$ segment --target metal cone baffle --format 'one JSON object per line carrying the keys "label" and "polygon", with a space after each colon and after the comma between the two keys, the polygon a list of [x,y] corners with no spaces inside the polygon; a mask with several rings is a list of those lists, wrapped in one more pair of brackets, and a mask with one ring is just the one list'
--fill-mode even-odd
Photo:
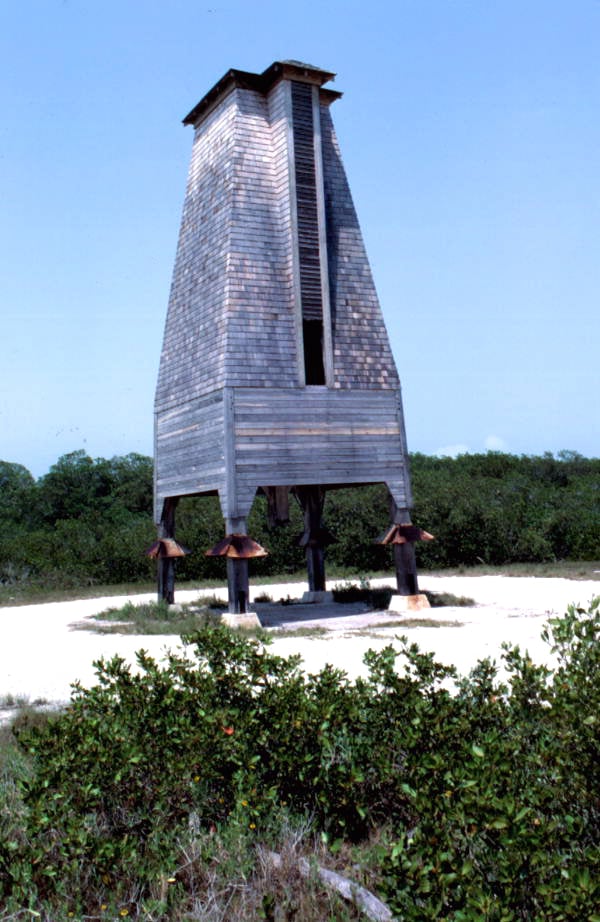
{"label": "metal cone baffle", "polygon": [[400,545],[423,540],[424,541],[434,540],[434,536],[420,528],[411,524],[393,524],[376,543],[383,545]]}
{"label": "metal cone baffle", "polygon": [[177,543],[174,539],[168,538],[161,538],[154,542],[151,546],[145,553],[148,557],[155,559],[163,559],[183,557],[191,553],[188,549]]}
{"label": "metal cone baffle", "polygon": [[205,556],[218,556],[236,559],[250,559],[268,556],[268,552],[263,547],[248,536],[243,534],[229,534],[211,549],[205,552]]}

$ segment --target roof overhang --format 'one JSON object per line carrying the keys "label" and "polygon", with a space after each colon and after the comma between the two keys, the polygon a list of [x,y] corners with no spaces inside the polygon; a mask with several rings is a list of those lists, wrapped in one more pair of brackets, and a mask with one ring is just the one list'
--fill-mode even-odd
{"label": "roof overhang", "polygon": [[[214,106],[222,98],[237,87],[256,91],[266,95],[276,83],[284,79],[308,83],[322,88],[324,84],[335,78],[335,73],[323,70],[312,65],[294,61],[276,61],[260,74],[230,68],[188,114],[183,120],[183,125],[196,125]],[[342,96],[340,92],[329,89],[320,89],[321,102],[329,104]]]}

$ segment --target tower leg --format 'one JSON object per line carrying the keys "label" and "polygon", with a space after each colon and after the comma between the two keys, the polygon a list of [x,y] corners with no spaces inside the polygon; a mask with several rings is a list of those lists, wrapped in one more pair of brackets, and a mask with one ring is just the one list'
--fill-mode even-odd
{"label": "tower leg", "polygon": [[249,583],[248,560],[244,559],[227,558],[228,602],[228,609],[231,614],[244,614],[248,612],[249,589]]}
{"label": "tower leg", "polygon": [[322,515],[325,497],[325,491],[318,485],[297,487],[296,492],[304,514],[304,533],[302,542],[305,547],[309,592],[324,592],[326,588],[325,567],[325,548],[322,539]]}
{"label": "tower leg", "polygon": [[[397,585],[397,594],[404,596],[413,596],[419,593],[415,551],[413,541],[405,544],[393,545],[393,551]],[[399,508],[390,494],[390,511],[392,524],[411,524],[410,511],[406,508]]]}
{"label": "tower leg", "polygon": [[[403,544],[393,544],[393,550],[397,588],[396,593],[392,596],[388,610],[400,612],[430,608],[427,596],[419,593],[414,541],[408,541]],[[410,511],[406,508],[398,507],[390,493],[390,513],[393,524],[410,525]]]}
{"label": "tower leg", "polygon": [[[158,585],[158,602],[163,601],[173,605],[175,596],[175,558],[159,558],[157,575]],[[175,538],[175,512],[178,500],[174,498],[167,498],[164,503],[162,519],[158,528],[158,538]]]}
{"label": "tower leg", "polygon": [[[247,559],[233,558],[227,557],[228,611],[232,614],[246,614],[249,609],[249,568]],[[246,534],[246,520],[241,518],[226,519],[226,534]]]}
{"label": "tower leg", "polygon": [[308,583],[310,592],[324,592],[326,588],[325,568],[324,559],[324,548],[320,547],[307,547],[306,552]]}
{"label": "tower leg", "polygon": [[413,596],[419,593],[415,556],[414,544],[411,542],[406,544],[393,546],[394,561],[396,573],[397,589],[398,594],[405,596]]}

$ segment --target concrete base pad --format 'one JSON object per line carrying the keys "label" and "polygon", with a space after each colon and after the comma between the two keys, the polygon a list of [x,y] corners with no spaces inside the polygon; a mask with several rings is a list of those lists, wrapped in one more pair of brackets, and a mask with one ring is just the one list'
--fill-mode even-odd
{"label": "concrete base pad", "polygon": [[219,622],[232,628],[241,628],[245,629],[256,628],[260,628],[261,625],[256,612],[236,613],[225,612],[221,614]]}
{"label": "concrete base pad", "polygon": [[421,594],[406,596],[397,594],[393,594],[388,607],[388,611],[397,612],[416,611],[430,608],[430,604],[426,595]]}
{"label": "concrete base pad", "polygon": [[315,603],[322,604],[333,603],[333,593],[330,591],[305,591],[300,602],[303,604],[311,604]]}

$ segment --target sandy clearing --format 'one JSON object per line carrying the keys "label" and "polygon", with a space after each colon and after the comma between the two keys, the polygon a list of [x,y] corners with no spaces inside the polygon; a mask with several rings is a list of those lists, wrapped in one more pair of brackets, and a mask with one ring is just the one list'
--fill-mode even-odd
{"label": "sandy clearing", "polygon": [[[586,606],[600,591],[600,582],[592,580],[579,581],[545,578],[421,576],[422,588],[476,599],[474,608],[447,608],[403,616],[364,612],[363,606],[277,606],[260,603],[254,606],[265,623],[275,621],[273,651],[283,655],[301,653],[306,671],[313,673],[329,662],[346,670],[352,678],[365,672],[362,659],[368,648],[380,649],[402,633],[424,649],[435,653],[440,661],[453,664],[464,674],[483,656],[499,659],[504,640],[527,648],[536,662],[550,662],[549,652],[539,636],[547,617],[564,612],[570,602]],[[71,683],[78,679],[86,686],[95,683],[93,660],[118,654],[133,663],[136,651],[142,648],[160,658],[166,649],[180,648],[180,641],[174,636],[104,635],[73,629],[73,625],[111,607],[119,607],[127,601],[141,602],[155,597],[151,594],[0,608],[0,696],[13,695],[59,703],[69,700]],[[253,596],[266,591],[274,600],[300,597],[306,586],[300,583],[252,587]],[[326,627],[327,633],[321,636],[276,636],[279,630],[314,626]],[[213,593],[225,597],[225,589],[177,592],[177,601],[188,602]]]}

